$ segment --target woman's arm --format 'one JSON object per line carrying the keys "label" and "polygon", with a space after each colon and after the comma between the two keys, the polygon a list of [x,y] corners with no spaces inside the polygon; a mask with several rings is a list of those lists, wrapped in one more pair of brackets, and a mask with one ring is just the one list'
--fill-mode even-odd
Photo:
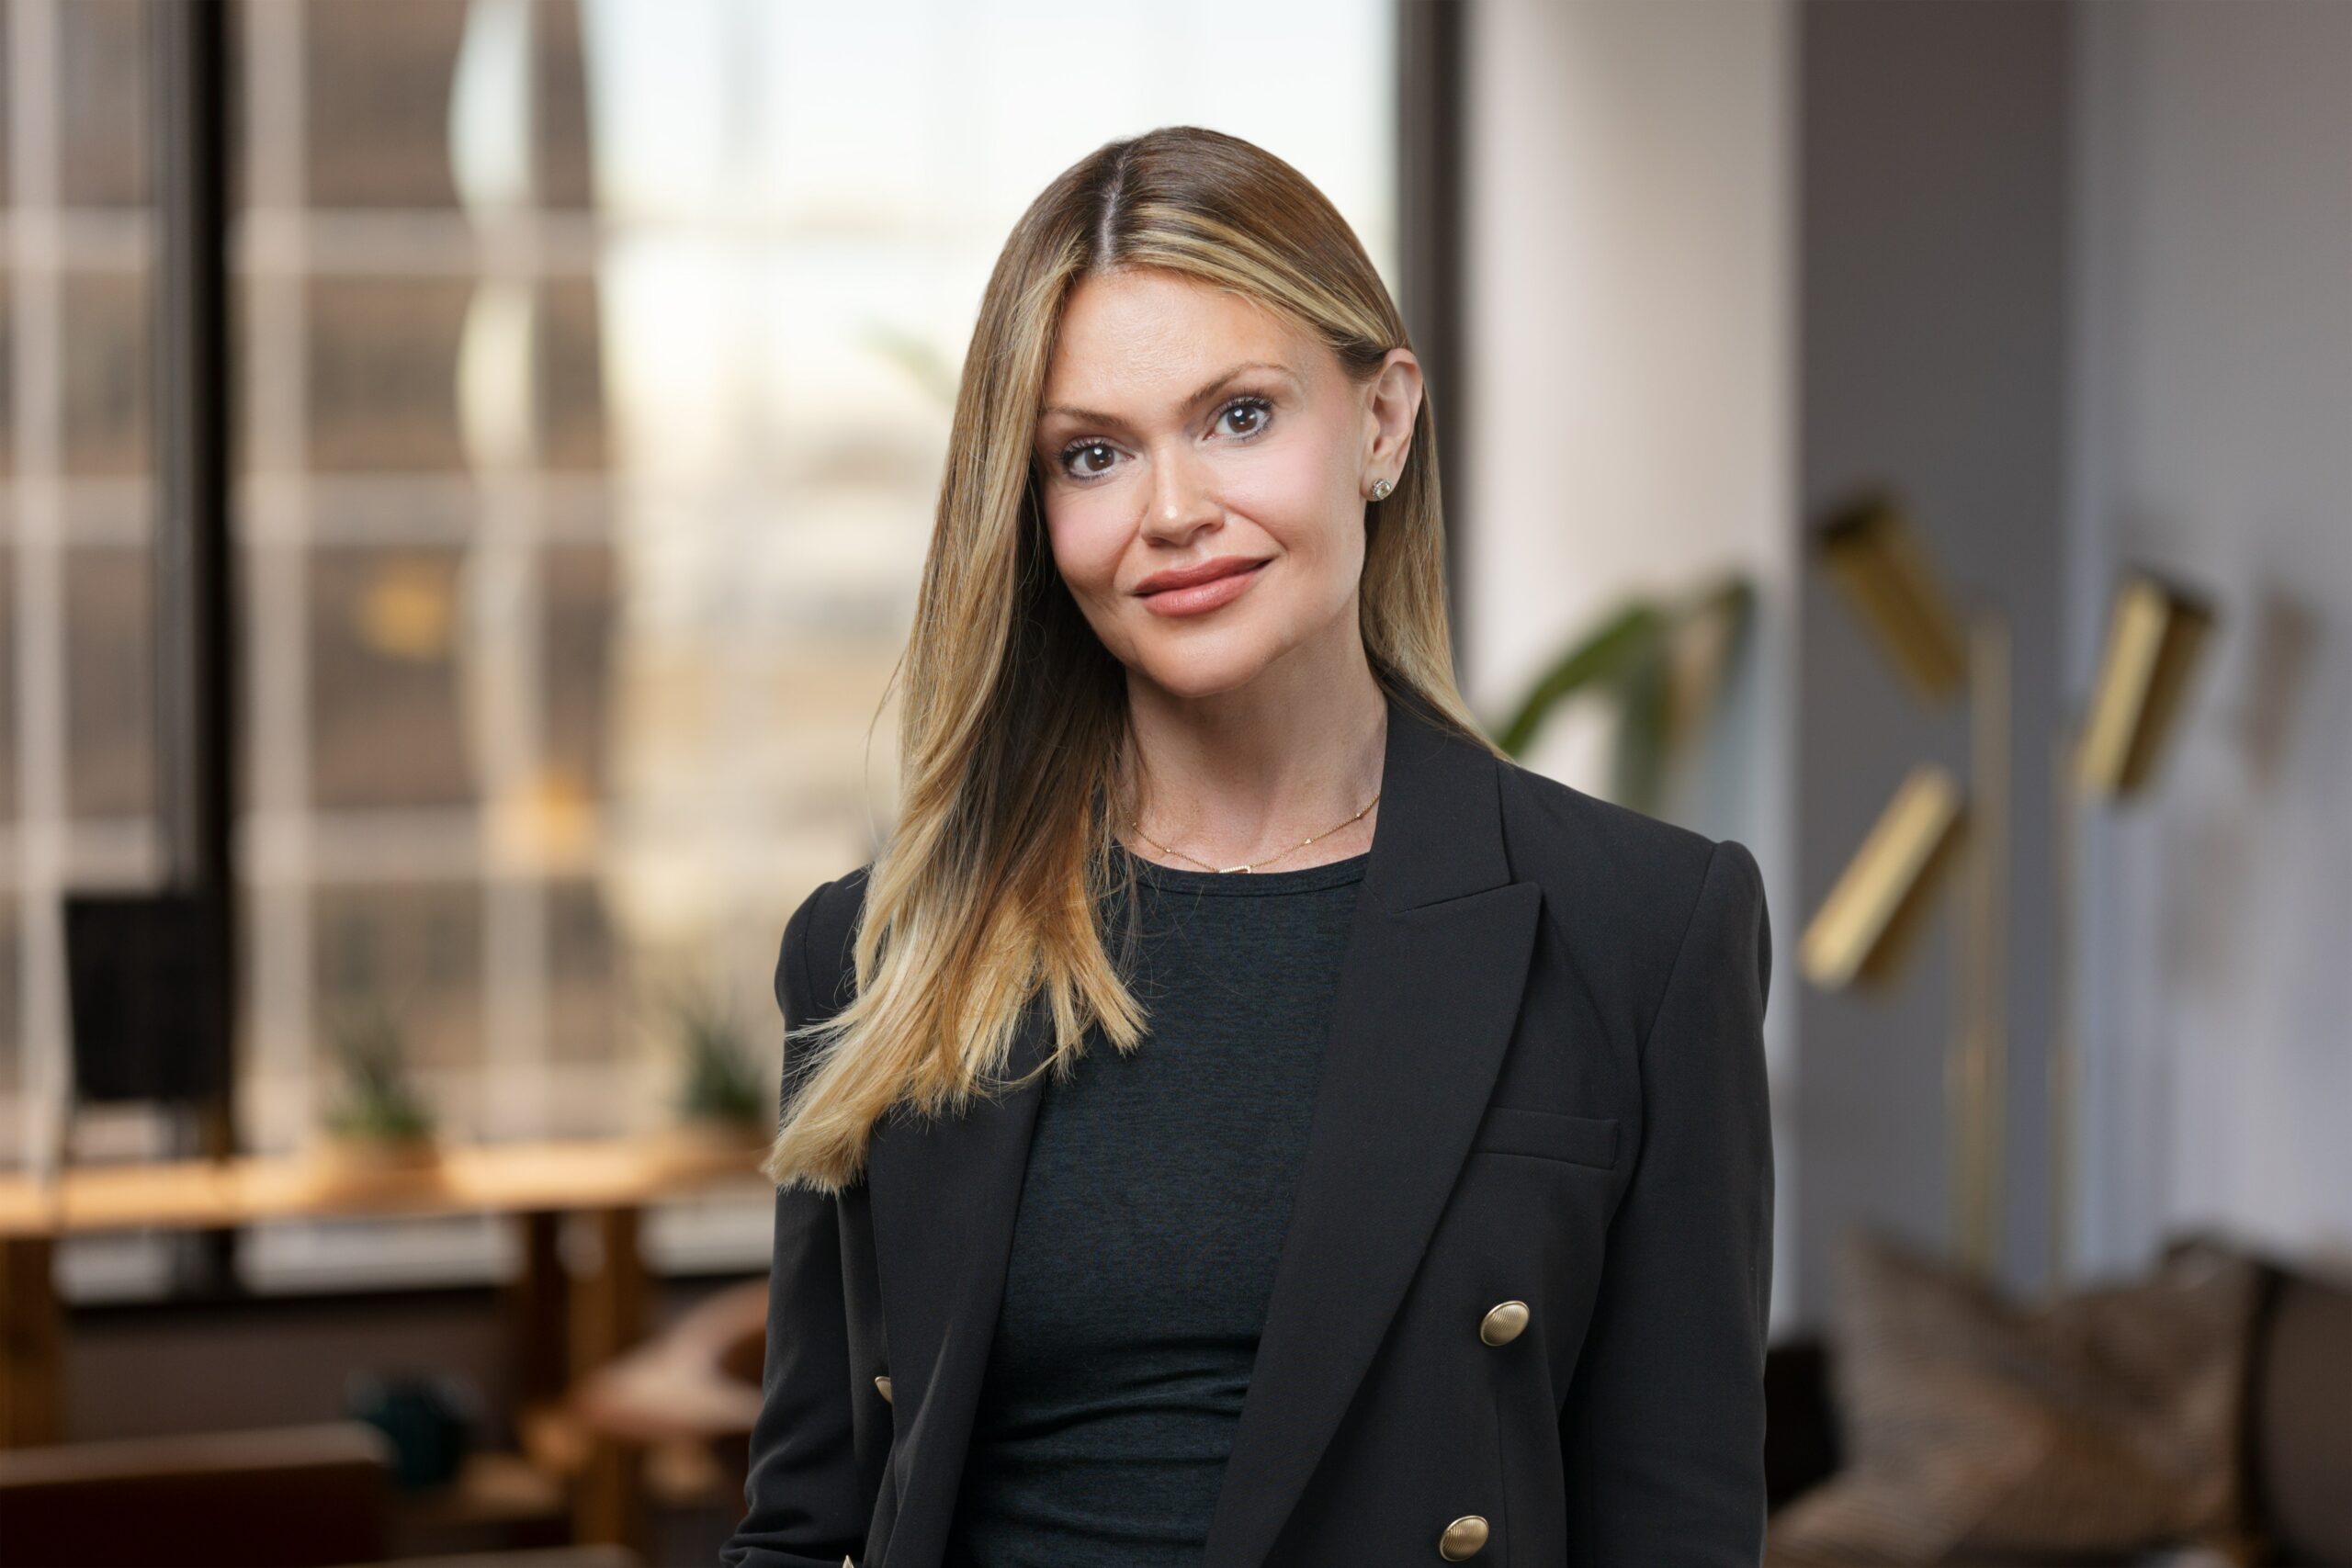
{"label": "woman's arm", "polygon": [[1561,1416],[1572,1562],[1579,1568],[1750,1568],[1761,1559],[1766,1517],[1763,1378],[1772,1267],[1773,1149],[1761,1027],[1770,981],[1770,933],[1759,872],[1751,853],[1736,840],[1716,844],[1655,1020],[1640,1049],[1642,1138],[1629,1185],[1610,1229],[1594,1314]]}
{"label": "woman's arm", "polygon": [[[795,1186],[776,1190],[762,1406],[750,1436],[745,1516],[720,1551],[721,1568],[838,1568],[865,1543],[868,1522],[855,1472],[852,1428],[853,1390],[835,1199]],[[786,923],[775,973],[775,993],[788,1030],[816,1017],[808,947],[811,913],[835,885],[830,883],[811,893]]]}

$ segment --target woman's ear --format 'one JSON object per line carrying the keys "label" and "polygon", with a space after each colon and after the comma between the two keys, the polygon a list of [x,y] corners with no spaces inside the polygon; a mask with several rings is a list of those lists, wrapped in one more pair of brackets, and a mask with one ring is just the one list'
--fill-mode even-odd
{"label": "woman's ear", "polygon": [[1393,480],[1407,460],[1411,436],[1423,393],[1422,374],[1417,358],[1408,348],[1392,348],[1368,387],[1368,406],[1373,426],[1364,458],[1368,477],[1387,477]]}

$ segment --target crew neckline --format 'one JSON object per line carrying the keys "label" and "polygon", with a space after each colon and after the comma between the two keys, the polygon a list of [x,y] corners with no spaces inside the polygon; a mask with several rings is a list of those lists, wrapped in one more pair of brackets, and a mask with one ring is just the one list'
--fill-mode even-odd
{"label": "crew neckline", "polygon": [[1300,868],[1239,874],[1168,866],[1138,855],[1120,840],[1114,848],[1135,871],[1138,881],[1170,891],[1236,896],[1265,896],[1320,890],[1359,881],[1364,876],[1370,858],[1370,851],[1340,860]]}

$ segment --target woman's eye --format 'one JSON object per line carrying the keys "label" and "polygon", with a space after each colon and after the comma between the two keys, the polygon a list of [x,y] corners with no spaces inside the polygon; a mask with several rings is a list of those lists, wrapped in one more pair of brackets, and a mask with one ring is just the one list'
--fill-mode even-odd
{"label": "woman's eye", "polygon": [[[1080,471],[1098,473],[1109,466],[1109,462],[1114,456],[1107,444],[1096,442],[1070,447],[1064,455],[1065,468],[1076,464]],[[1101,468],[1087,468],[1087,459],[1092,454],[1102,454],[1103,460]]]}
{"label": "woman's eye", "polygon": [[1245,436],[1255,435],[1263,426],[1268,410],[1261,400],[1247,399],[1229,404],[1221,418],[1226,421],[1232,421],[1238,417],[1247,423],[1227,425],[1230,434]]}

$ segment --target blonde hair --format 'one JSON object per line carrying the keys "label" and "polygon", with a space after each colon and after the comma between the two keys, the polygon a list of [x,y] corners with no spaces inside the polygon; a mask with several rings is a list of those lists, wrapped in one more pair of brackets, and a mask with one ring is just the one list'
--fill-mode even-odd
{"label": "blonde hair", "polygon": [[[991,271],[964,365],[912,630],[891,682],[901,686],[901,810],[888,843],[871,863],[854,942],[856,994],[830,1018],[795,1021],[786,1039],[786,1115],[761,1167],[775,1182],[833,1192],[860,1178],[872,1125],[900,1102],[930,1116],[959,1115],[985,1082],[1000,1085],[1025,1007],[1041,996],[1053,1021],[1053,1046],[1037,1071],[1067,1072],[1094,1025],[1123,1053],[1142,1041],[1145,1019],[1097,929],[1099,900],[1120,887],[1114,824],[1133,817],[1124,669],[1095,637],[1054,566],[1030,455],[1061,310],[1075,284],[1088,274],[1148,265],[1274,307],[1328,345],[1360,386],[1408,338],[1399,313],[1352,231],[1319,191],[1289,164],[1245,141],[1202,128],[1169,127],[1104,145],[1054,179],[1020,218]],[[1376,681],[1492,749],[1456,691],[1447,620],[1437,449],[1431,400],[1425,392],[1396,490],[1365,508],[1367,547],[1358,595],[1361,635]],[[828,992],[835,954],[809,958]]]}

